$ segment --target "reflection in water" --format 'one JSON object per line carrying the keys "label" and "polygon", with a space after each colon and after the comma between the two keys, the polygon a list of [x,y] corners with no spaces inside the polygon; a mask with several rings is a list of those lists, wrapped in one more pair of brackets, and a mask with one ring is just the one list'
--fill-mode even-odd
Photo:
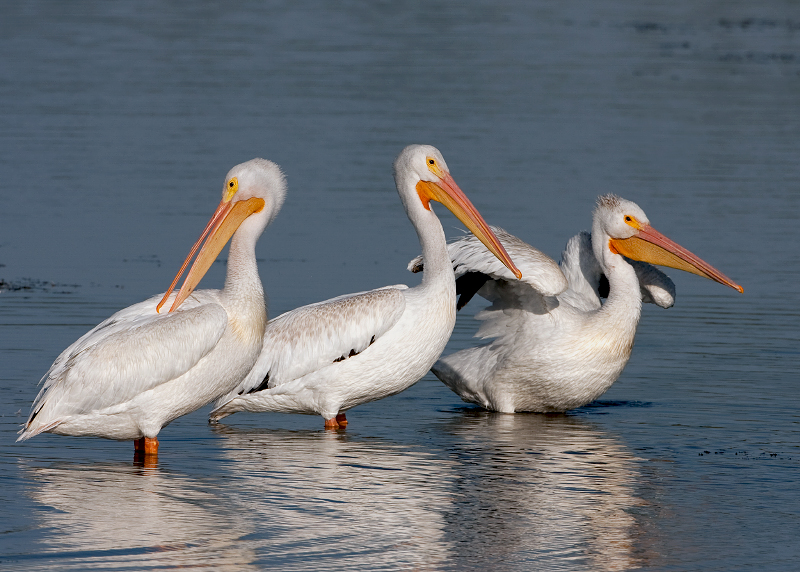
{"label": "reflection in water", "polygon": [[352,567],[361,570],[441,570],[451,558],[448,547],[443,541],[445,524],[444,517],[452,500],[448,486],[453,478],[453,463],[436,455],[378,440],[358,441],[341,432],[241,431],[225,426],[216,426],[215,430],[225,437],[225,454],[236,462],[231,468],[233,489],[231,493],[243,512],[259,526],[260,533],[250,536],[262,545],[259,551],[266,554],[270,565],[280,570],[340,570]]}
{"label": "reflection in water", "polygon": [[637,524],[630,510],[642,503],[633,490],[638,476],[636,460],[624,446],[583,419],[567,416],[512,415],[470,412],[447,419],[426,445],[427,450],[329,432],[242,431],[220,425],[216,430],[225,438],[225,453],[231,460],[231,494],[259,530],[250,536],[273,565],[292,570],[346,568],[369,569],[528,568],[532,562],[547,563],[550,569],[624,570],[641,564],[634,550]]}
{"label": "reflection in water", "polygon": [[447,541],[459,547],[459,556],[476,564],[495,567],[501,562],[504,569],[523,568],[533,560],[552,569],[579,570],[625,570],[641,564],[635,553],[636,523],[630,509],[643,503],[634,493],[639,474],[636,460],[623,445],[591,424],[573,416],[508,415],[471,411],[447,424],[446,429],[457,437],[455,454],[460,460],[454,485],[455,502],[447,528]]}
{"label": "reflection in water", "polygon": [[255,570],[248,563],[254,559],[250,545],[238,541],[247,523],[233,512],[228,512],[216,494],[201,482],[185,476],[162,471],[158,468],[115,464],[96,464],[80,465],[61,463],[46,467],[20,467],[30,477],[32,496],[35,501],[53,509],[38,512],[37,516],[44,521],[39,525],[52,531],[41,540],[46,544],[39,552],[44,569],[56,564],[59,570],[94,568],[127,568],[131,569],[189,567],[194,569],[233,570]]}
{"label": "reflection in water", "polygon": [[197,478],[155,466],[103,463],[55,463],[42,467],[19,463],[30,484],[30,497],[45,508],[32,516],[45,531],[37,563],[62,569],[95,567],[170,568],[175,566],[221,570],[340,570],[346,568],[377,570],[529,569],[532,562],[553,570],[624,570],[643,565],[642,538],[635,516],[643,502],[636,496],[639,463],[625,446],[587,420],[574,416],[508,415],[468,410],[447,414],[430,425],[399,433],[395,439],[373,439],[343,432],[244,430],[215,425],[224,458]]}

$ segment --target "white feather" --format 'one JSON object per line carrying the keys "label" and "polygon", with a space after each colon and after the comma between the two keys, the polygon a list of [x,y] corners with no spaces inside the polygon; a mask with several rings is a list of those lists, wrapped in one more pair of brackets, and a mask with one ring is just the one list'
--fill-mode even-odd
{"label": "white feather", "polygon": [[[91,435],[117,439],[155,438],[162,427],[176,418],[208,403],[238,385],[254,364],[261,348],[266,319],[264,296],[256,265],[254,248],[258,238],[280,208],[286,191],[283,176],[276,164],[260,159],[255,159],[231,169],[225,181],[237,177],[238,189],[229,205],[252,198],[263,199],[264,208],[245,217],[232,237],[225,290],[197,290],[173,312],[156,312],[159,296],[121,310],[91,330],[62,352],[42,379],[43,386],[32,406],[32,412],[18,440],[24,440],[46,431],[67,435]],[[222,197],[231,197],[226,187]],[[172,293],[168,305],[177,297]]]}
{"label": "white feather", "polygon": [[234,392],[218,400],[218,406],[238,395],[249,393],[265,383],[265,379],[269,376],[267,387],[274,388],[301,377],[353,354],[359,354],[380,338],[397,323],[405,309],[405,299],[402,293],[408,286],[397,285],[366,292],[347,295],[305,306],[285,313],[270,321],[265,332],[263,348],[256,364],[245,379]]}
{"label": "white feather", "polygon": [[443,351],[455,323],[455,282],[448,257],[445,237],[439,220],[418,192],[417,185],[423,181],[445,186],[454,185],[439,151],[429,146],[408,146],[395,161],[395,182],[406,212],[417,231],[428,266],[419,287],[394,286],[338,298],[294,310],[280,316],[268,325],[262,352],[254,369],[236,391],[217,401],[210,420],[215,421],[238,411],[264,411],[320,414],[326,421],[326,426],[336,426],[334,419],[353,406],[385,397],[406,389],[422,377]]}
{"label": "white feather", "polygon": [[[498,411],[563,411],[586,404],[603,394],[619,376],[630,356],[642,301],[669,307],[674,303],[675,289],[673,282],[662,272],[650,264],[626,260],[603,247],[608,241],[605,223],[622,212],[630,212],[646,223],[647,217],[634,203],[615,198],[606,202],[602,200],[596,212],[593,233],[582,232],[568,240],[559,267],[563,282],[558,282],[553,261],[534,248],[503,232],[498,234],[520,268],[529,267],[543,273],[538,283],[529,272],[526,282],[511,280],[489,267],[469,236],[450,244],[449,249],[456,274],[484,273],[489,279],[477,292],[493,304],[476,315],[481,324],[475,337],[491,340],[482,345],[457,352],[440,359],[431,370],[464,400]],[[606,303],[601,298],[601,284],[607,277],[611,286]],[[599,261],[596,253],[602,251],[608,260]]]}

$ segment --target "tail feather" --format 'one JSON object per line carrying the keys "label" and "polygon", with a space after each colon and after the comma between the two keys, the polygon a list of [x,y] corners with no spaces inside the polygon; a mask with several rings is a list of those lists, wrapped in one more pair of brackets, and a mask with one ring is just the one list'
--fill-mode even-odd
{"label": "tail feather", "polygon": [[254,393],[235,396],[215,407],[209,414],[209,421],[216,422],[232,414],[239,412],[269,412],[302,413],[316,414],[318,412],[311,408],[303,406],[304,401],[300,398],[305,394],[295,395],[286,390],[286,385],[278,388],[269,389]]}
{"label": "tail feather", "polygon": [[210,412],[209,417],[209,422],[216,423],[228,416],[236,412],[233,411],[227,411],[220,409],[215,409]]}
{"label": "tail feather", "polygon": [[50,431],[57,426],[62,423],[63,420],[59,419],[46,424],[40,424],[33,428],[31,426],[30,422],[26,423],[18,433],[20,434],[16,441],[17,442],[25,441],[41,433]]}

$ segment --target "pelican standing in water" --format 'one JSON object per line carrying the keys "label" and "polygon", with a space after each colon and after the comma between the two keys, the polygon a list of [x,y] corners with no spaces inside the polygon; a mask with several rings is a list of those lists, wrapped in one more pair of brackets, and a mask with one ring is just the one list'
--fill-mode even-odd
{"label": "pelican standing in water", "polygon": [[[498,412],[561,412],[588,404],[605,392],[615,382],[630,358],[643,300],[667,308],[674,303],[675,289],[671,279],[647,262],[687,271],[713,280],[742,292],[743,288],[687,250],[652,228],[643,210],[634,203],[612,195],[601,196],[594,212],[591,236],[584,232],[569,240],[559,268],[548,256],[499,228],[493,230],[528,278],[527,282],[516,280],[487,257],[471,237],[461,238],[448,246],[459,289],[459,309],[476,293],[493,303],[475,317],[483,322],[475,337],[494,339],[488,343],[448,355],[437,362],[431,371],[464,400]],[[421,270],[423,261],[420,256],[408,265],[411,271]]]}
{"label": "pelican standing in water", "polygon": [[[173,420],[199,408],[235,388],[253,367],[261,349],[267,318],[263,290],[256,265],[255,246],[260,235],[277,214],[287,192],[284,177],[277,164],[261,159],[254,159],[231,169],[226,178],[219,206],[167,292],[117,312],[76,341],[59,356],[43,378],[44,385],[33,404],[31,414],[17,441],[25,440],[44,432],[76,436],[90,435],[135,442],[136,450],[148,455],[157,454],[159,430]],[[193,291],[230,238],[231,243],[224,289]],[[207,236],[180,290],[175,296],[172,290]],[[161,307],[170,301],[169,312]]]}
{"label": "pelican standing in water", "polygon": [[336,298],[296,309],[277,317],[268,324],[261,355],[249,375],[235,391],[217,401],[210,420],[215,421],[238,411],[319,414],[324,418],[326,428],[337,428],[347,424],[345,411],[357,405],[390,396],[406,389],[422,377],[443,351],[455,324],[456,289],[443,228],[431,208],[430,201],[442,202],[517,277],[520,273],[486,223],[454,181],[440,152],[432,146],[412,145],[405,148],[394,162],[394,175],[397,189],[407,214],[418,234],[426,267],[421,284],[413,288],[397,285]]}

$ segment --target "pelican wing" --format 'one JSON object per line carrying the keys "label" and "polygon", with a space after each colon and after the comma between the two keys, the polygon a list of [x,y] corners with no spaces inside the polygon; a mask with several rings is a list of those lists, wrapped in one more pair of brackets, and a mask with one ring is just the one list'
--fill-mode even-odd
{"label": "pelican wing", "polygon": [[674,305],[676,293],[674,282],[663,272],[654,265],[644,262],[631,260],[630,262],[635,270],[640,286],[643,302],[656,304],[662,308],[668,308]]}
{"label": "pelican wing", "polygon": [[[590,311],[601,307],[601,299],[608,296],[608,282],[593,252],[590,233],[584,231],[572,237],[568,242],[562,255],[560,266],[569,283],[569,289],[559,296],[560,300],[568,303],[579,310]],[[663,272],[653,265],[645,262],[628,260],[634,269],[638,279],[643,302],[656,304],[664,309],[673,306],[676,293],[673,281]]]}
{"label": "pelican wing", "polygon": [[[567,289],[567,280],[557,264],[548,256],[499,227],[491,226],[491,228],[523,275],[519,280],[473,235],[468,235],[449,244],[448,249],[457,282],[457,290],[459,295],[458,308],[462,308],[477,293],[493,302],[505,299],[507,303],[516,307],[523,307],[534,299],[537,307],[542,305],[542,297],[555,296]],[[423,269],[424,260],[419,256],[410,262],[408,267],[410,271],[417,272]]]}
{"label": "pelican wing", "polygon": [[254,367],[237,389],[217,401],[218,407],[237,395],[241,395],[279,386],[359,353],[363,351],[393,327],[401,317],[405,309],[404,285],[396,285],[370,291],[348,295],[309,305],[287,312],[270,321],[265,332],[263,349]]}
{"label": "pelican wing", "polygon": [[32,413],[26,428],[32,432],[22,437],[34,436],[36,430],[30,426],[35,417],[47,407],[47,417],[51,422],[65,415],[84,413],[124,403],[139,394],[180,376],[188,371],[215,347],[227,327],[227,315],[224,309],[197,291],[190,302],[178,312],[158,314],[154,310],[160,295],[117,312],[94,328],[62,352],[42,379],[43,386],[32,407]]}
{"label": "pelican wing", "polygon": [[594,254],[591,241],[591,234],[584,231],[569,239],[561,257],[560,268],[566,277],[569,284],[569,289],[559,296],[560,300],[581,311],[587,312],[601,308],[601,297],[607,297],[608,284],[598,261]]}

